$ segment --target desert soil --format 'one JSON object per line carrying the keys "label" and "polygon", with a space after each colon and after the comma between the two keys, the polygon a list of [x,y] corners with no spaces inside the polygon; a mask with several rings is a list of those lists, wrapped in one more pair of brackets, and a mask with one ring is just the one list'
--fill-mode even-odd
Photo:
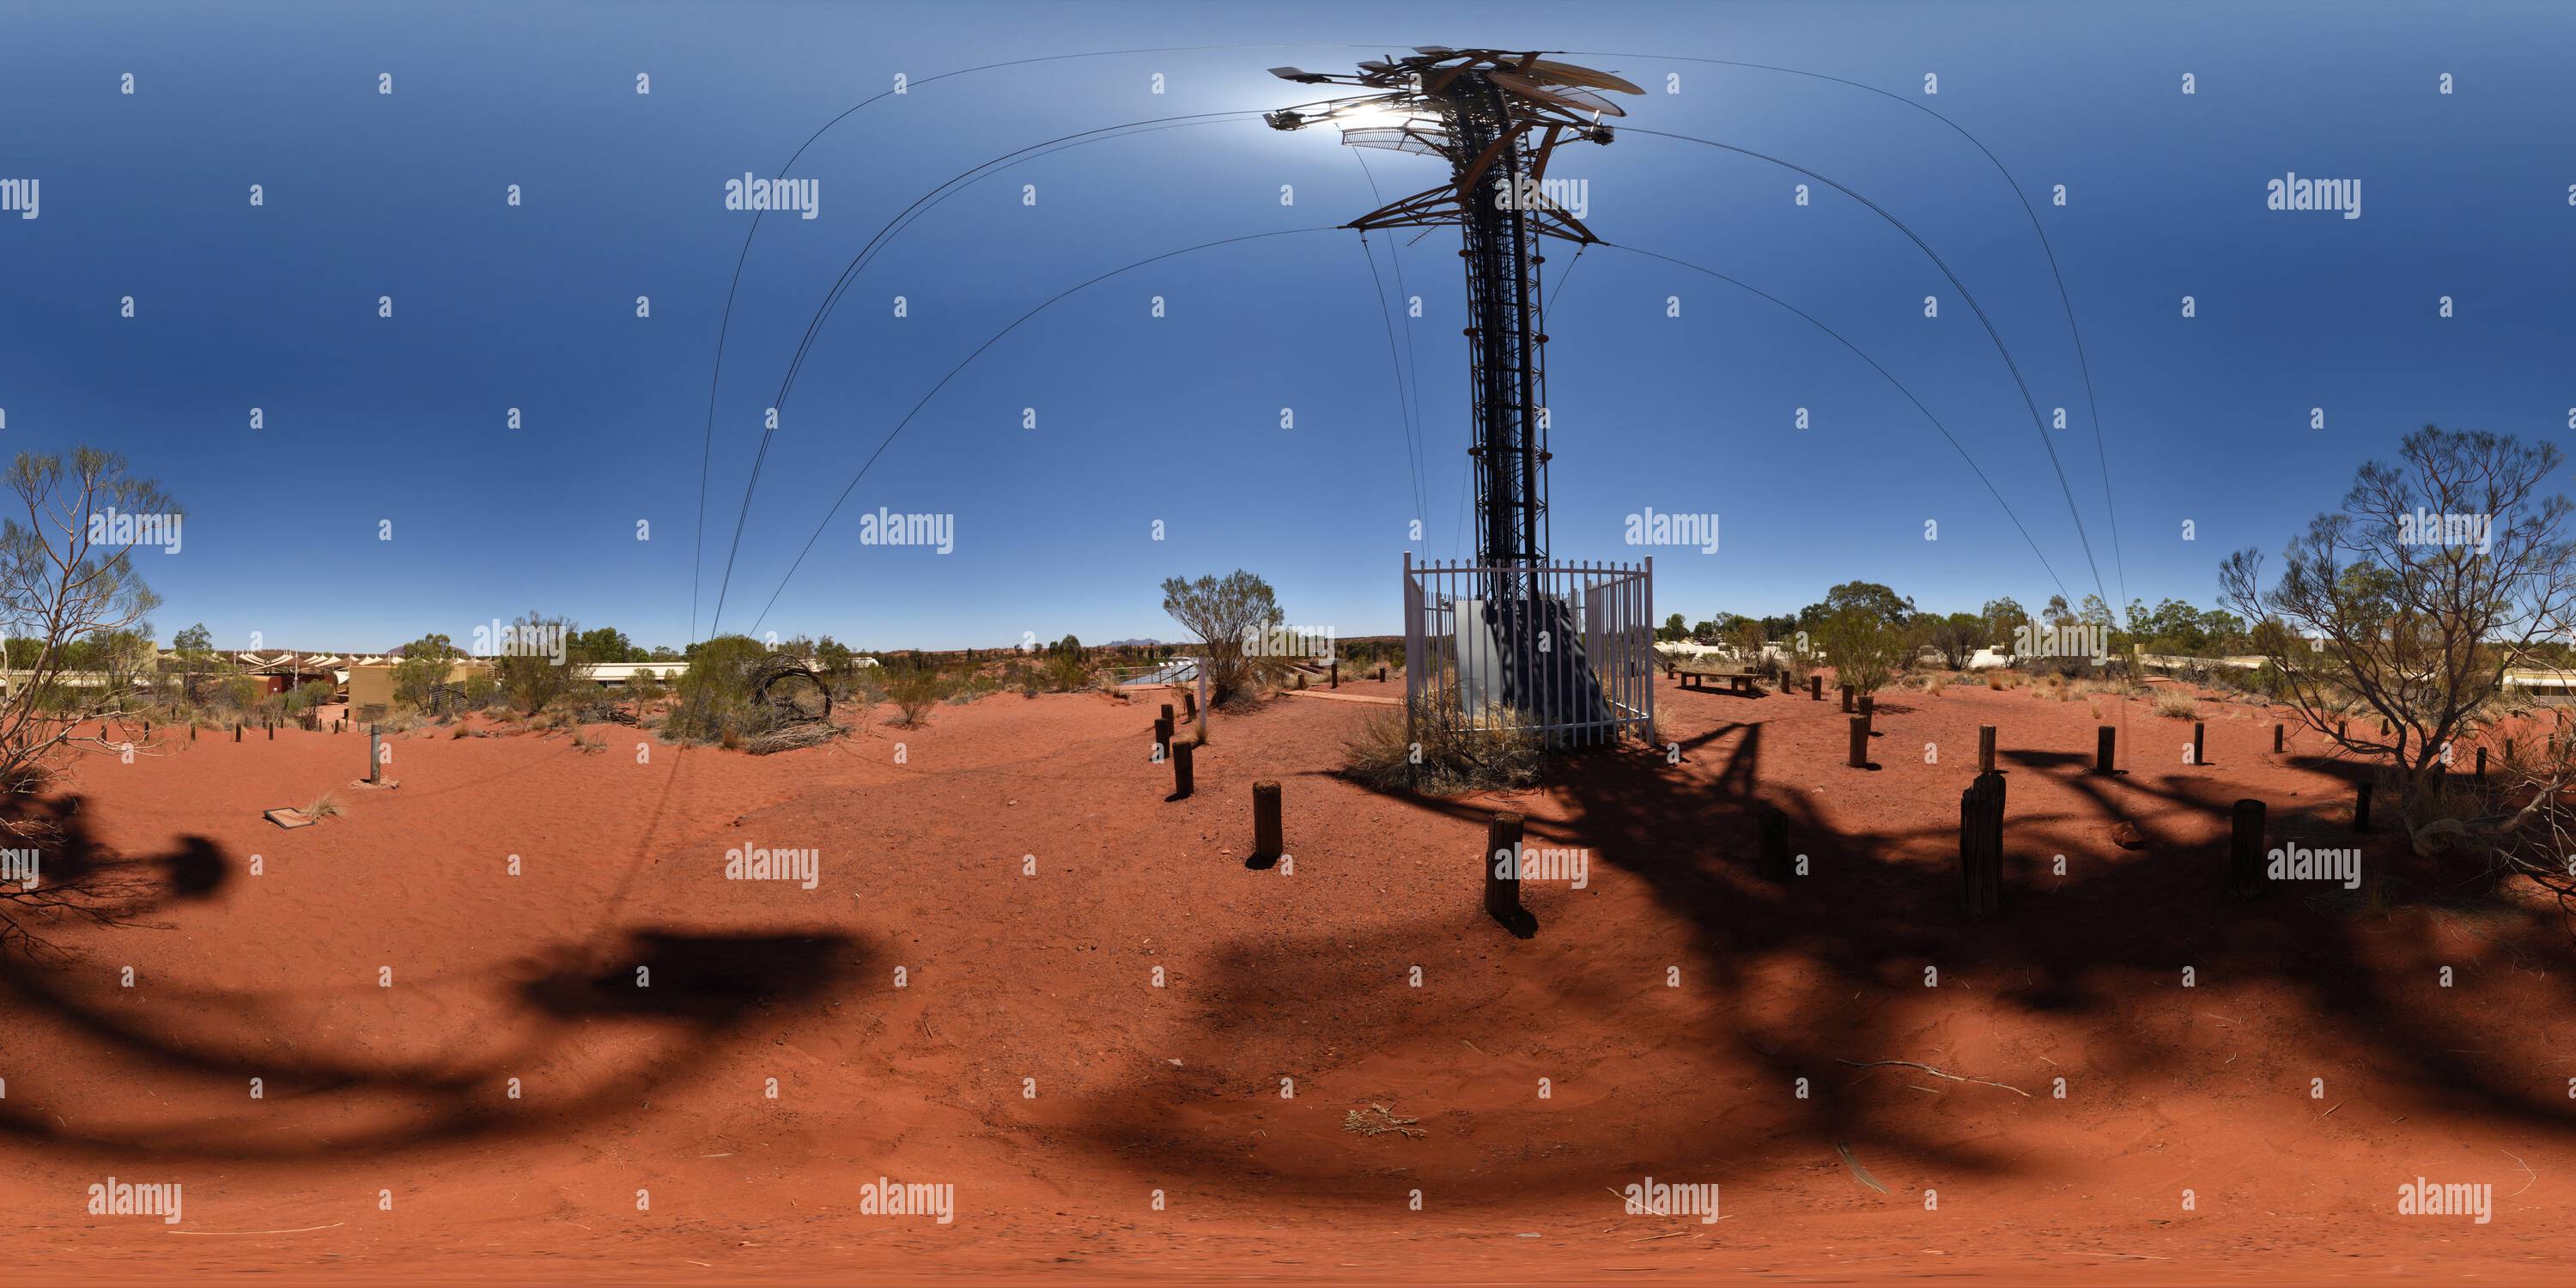
{"label": "desert soil", "polygon": [[[2184,763],[2191,728],[2138,700],[2045,698],[1976,686],[1880,694],[1872,769],[1845,766],[1846,720],[1832,699],[1687,693],[1659,681],[1660,716],[1680,761],[1634,749],[1575,757],[1547,789],[1440,801],[1374,793],[1336,777],[1347,740],[1389,706],[1287,698],[1214,723],[1186,801],[1150,753],[1151,706],[1082,693],[941,706],[916,730],[868,713],[846,741],[769,757],[663,745],[627,727],[462,738],[435,726],[392,739],[391,790],[361,787],[360,734],[156,734],[134,758],[83,756],[58,805],[77,842],[53,862],[139,881],[135,925],[51,927],[57,953],[0,964],[0,1266],[12,1282],[245,1279],[350,1283],[1245,1279],[1285,1283],[1962,1279],[2107,1282],[2566,1281],[2576,1049],[2566,925],[2544,899],[2463,892],[2383,830],[2354,836],[2349,767],[2305,734],[2276,756],[2261,708],[2204,702],[2209,764]],[[2007,904],[1995,919],[1960,913],[1957,814],[1982,724],[1997,726],[2008,783]],[[2364,887],[2293,881],[2246,905],[2222,890],[2228,807],[2266,801],[2273,844],[2361,849]],[[1486,818],[1524,812],[1531,844],[1584,851],[1587,880],[1526,883],[1534,937],[1507,935],[1481,908]],[[1645,1180],[1720,1185],[1722,1219],[1627,1214],[1620,1192]],[[183,1184],[183,1220],[87,1213],[88,1186],[107,1181]],[[2491,1184],[2492,1220],[2398,1214],[2401,1183]],[[862,1213],[862,1184],[953,1185],[953,1219]],[[1251,783],[1283,784],[1287,862],[1249,867]],[[726,879],[728,849],[813,850],[816,881]],[[1779,809],[1803,876],[1765,871],[1758,819]],[[341,813],[290,832],[260,816],[330,794]],[[2122,775],[2087,775],[2098,724],[2122,729]]]}

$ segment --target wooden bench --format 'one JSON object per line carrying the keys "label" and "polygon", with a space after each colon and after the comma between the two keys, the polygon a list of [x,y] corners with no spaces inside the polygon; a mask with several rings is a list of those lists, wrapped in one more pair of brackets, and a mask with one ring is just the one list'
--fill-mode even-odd
{"label": "wooden bench", "polygon": [[1674,669],[1683,689],[1709,691],[1707,681],[1722,680],[1727,682],[1728,692],[1745,696],[1760,696],[1759,676],[1752,672],[1689,668]]}

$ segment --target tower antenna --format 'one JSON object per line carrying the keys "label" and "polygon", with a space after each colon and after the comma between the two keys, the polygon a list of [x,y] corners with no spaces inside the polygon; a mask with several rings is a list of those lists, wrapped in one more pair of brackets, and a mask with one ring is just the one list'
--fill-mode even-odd
{"label": "tower antenna", "polygon": [[1365,213],[1345,226],[1360,230],[1452,224],[1460,228],[1467,289],[1477,511],[1477,563],[1491,569],[1535,568],[1548,560],[1547,423],[1540,269],[1545,261],[1541,239],[1551,237],[1588,245],[1599,240],[1545,180],[1556,147],[1576,139],[1606,146],[1614,135],[1603,119],[1626,113],[1595,90],[1640,94],[1639,87],[1615,75],[1544,59],[1538,53],[1422,46],[1408,57],[1361,61],[1355,73],[1318,73],[1287,66],[1270,72],[1297,83],[1350,85],[1370,92],[1269,112],[1264,120],[1282,131],[1329,123],[1341,129],[1344,144],[1441,157],[1450,163],[1449,181]]}

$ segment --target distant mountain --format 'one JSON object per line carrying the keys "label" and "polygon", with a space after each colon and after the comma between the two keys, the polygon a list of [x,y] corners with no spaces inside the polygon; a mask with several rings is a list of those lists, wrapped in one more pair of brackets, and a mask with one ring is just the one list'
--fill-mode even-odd
{"label": "distant mountain", "polygon": [[1150,638],[1124,639],[1109,642],[1105,647],[1140,647],[1159,646],[1168,642]]}

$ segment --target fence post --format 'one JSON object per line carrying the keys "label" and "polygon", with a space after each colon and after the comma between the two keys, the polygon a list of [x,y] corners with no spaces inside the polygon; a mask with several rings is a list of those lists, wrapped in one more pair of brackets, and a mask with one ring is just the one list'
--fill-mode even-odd
{"label": "fence post", "polygon": [[1335,657],[1330,664],[1330,677],[1329,688],[1338,689],[1339,660]]}
{"label": "fence post", "polygon": [[2232,824],[2230,886],[2239,900],[2250,900],[2264,893],[2268,884],[2264,852],[2266,807],[2259,799],[2240,799],[2235,803]]}
{"label": "fence post", "polygon": [[1855,714],[1849,718],[1849,741],[1848,766],[1858,768],[1868,767],[1869,735],[1869,718]]}
{"label": "fence post", "polygon": [[1981,774],[1995,772],[1996,748],[1996,727],[1982,724],[1979,728],[1978,743],[1978,769]]}
{"label": "fence post", "polygon": [[1251,862],[1253,866],[1267,868],[1277,861],[1284,849],[1281,809],[1281,786],[1276,780],[1260,780],[1253,784],[1254,847]]}
{"label": "fence post", "polygon": [[2273,748],[2275,755],[2284,752],[2284,727],[2282,723],[2276,721],[2273,727]]}
{"label": "fence post", "polygon": [[1970,915],[1985,916],[1999,912],[2002,877],[2002,830],[2005,799],[2005,779],[2002,774],[1990,771],[1980,773],[1961,795],[1959,849],[1963,884],[1963,910]]}
{"label": "fence post", "polygon": [[2195,766],[2206,765],[2204,745],[2205,727],[2203,722],[2195,721],[2192,749],[2192,759]]}
{"label": "fence post", "polygon": [[2104,725],[2098,727],[2097,740],[2097,759],[2095,772],[2100,775],[2111,775],[2115,772],[2116,732],[2114,726]]}
{"label": "fence post", "polygon": [[1811,700],[1821,701],[1821,678],[1820,674],[1811,673],[1809,680],[1809,689]]}
{"label": "fence post", "polygon": [[1874,720],[1874,694],[1863,694],[1858,697],[1858,713],[1866,720]]}
{"label": "fence post", "polygon": [[[1519,891],[1519,861],[1524,825],[1524,815],[1506,812],[1494,815],[1489,822],[1488,837],[1483,857],[1485,910],[1505,926],[1513,926],[1527,915],[1521,905]],[[1508,866],[1510,876],[1502,875]]]}
{"label": "fence post", "polygon": [[369,772],[366,780],[370,785],[381,782],[380,773],[379,733],[377,725],[371,722],[369,726]]}
{"label": "fence post", "polygon": [[1840,685],[1843,712],[1847,714],[1855,712],[1855,686],[1848,684]]}
{"label": "fence post", "polygon": [[1169,757],[1173,768],[1175,789],[1167,801],[1176,801],[1184,799],[1191,795],[1194,785],[1192,758],[1193,744],[1175,742],[1170,749]]}
{"label": "fence post", "polygon": [[2354,827],[2357,832],[2366,833],[2370,831],[2370,809],[2372,790],[2372,785],[2367,779],[2356,783],[2356,792],[2354,816]]}
{"label": "fence post", "polygon": [[2488,750],[2483,744],[2475,749],[2475,778],[2482,783],[2485,779],[2488,755]]}
{"label": "fence post", "polygon": [[237,744],[242,741],[242,732],[243,730],[241,721],[236,721],[234,731],[235,736],[234,740]]}
{"label": "fence post", "polygon": [[1174,729],[1172,710],[1170,704],[1163,704],[1162,713],[1154,723],[1154,740],[1158,753],[1167,758],[1171,755]]}

